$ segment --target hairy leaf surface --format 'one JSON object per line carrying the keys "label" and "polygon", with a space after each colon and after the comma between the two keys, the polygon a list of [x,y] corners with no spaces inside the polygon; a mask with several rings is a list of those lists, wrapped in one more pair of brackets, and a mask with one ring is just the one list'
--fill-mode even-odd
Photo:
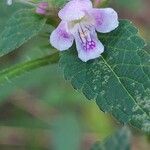
{"label": "hairy leaf surface", "polygon": [[2,33],[0,35],[0,56],[2,56],[10,52],[19,47],[24,43],[26,42],[34,36],[38,34],[41,30],[45,24],[46,19],[43,18],[43,17],[36,15],[32,9],[23,9],[18,11],[14,14],[13,14],[6,24],[4,29]]}
{"label": "hairy leaf surface", "polygon": [[107,139],[103,142],[97,142],[92,146],[91,150],[130,150],[131,148],[131,142],[130,144],[131,137],[129,129],[128,129],[124,127],[125,128],[123,128],[119,130],[113,135]]}
{"label": "hairy leaf surface", "polygon": [[118,28],[114,31],[110,33],[106,34],[99,34],[99,38],[105,47],[105,51],[100,58],[93,60],[89,61],[85,63],[79,60],[74,47],[73,49],[62,53],[60,61],[60,65],[63,69],[65,78],[70,81],[74,88],[82,92],[89,100],[94,99],[102,111],[110,113],[122,123],[128,123],[145,131],[150,133],[150,82],[149,78],[150,72],[150,58],[148,54],[143,50],[142,50],[145,45],[144,41],[138,36],[138,31],[131,22],[125,20],[121,20]]}

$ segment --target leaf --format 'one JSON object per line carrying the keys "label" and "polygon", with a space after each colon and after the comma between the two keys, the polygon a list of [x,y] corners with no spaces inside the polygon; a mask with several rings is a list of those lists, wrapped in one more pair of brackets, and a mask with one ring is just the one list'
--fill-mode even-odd
{"label": "leaf", "polygon": [[41,30],[45,24],[46,19],[45,19],[42,17],[35,14],[34,13],[32,9],[23,9],[18,11],[14,14],[13,14],[6,24],[4,30],[3,28],[3,32],[0,35],[0,56],[2,56],[10,52],[19,47],[30,39],[34,36],[38,34]]}
{"label": "leaf", "polygon": [[31,61],[29,61],[25,63],[19,64],[13,67],[8,68],[4,70],[0,71],[0,84],[1,84],[6,81],[10,82],[12,78],[14,78],[27,72],[41,67],[58,62],[59,58],[59,53],[55,53],[49,56],[44,56],[43,58],[39,58]]}
{"label": "leaf", "polygon": [[0,3],[0,34],[2,30],[3,31],[5,23],[7,22],[11,15],[13,13],[21,9],[26,8],[27,8],[27,6],[19,4],[19,3],[14,4],[16,5],[11,5],[11,7],[7,5],[6,4],[6,0],[1,0]]}
{"label": "leaf", "polygon": [[[110,33],[106,34],[99,34],[99,38],[105,47],[105,51],[100,58],[83,63],[83,62],[79,60],[76,53],[73,49],[62,53],[60,61],[60,65],[64,72],[65,79],[70,81],[74,88],[83,93],[89,100],[94,99],[102,111],[107,112],[111,114],[122,123],[128,123],[138,128],[145,130],[146,132],[150,132],[150,108],[150,84],[149,75],[150,59],[149,55],[144,52],[144,50],[141,50],[145,44],[143,40],[138,36],[138,30],[133,26],[131,22],[125,20],[121,20],[118,28],[114,31]],[[145,126],[146,124],[146,128],[142,128]],[[138,54],[143,53],[145,54]]]}
{"label": "leaf", "polygon": [[124,127],[125,128],[123,128],[119,130],[113,135],[107,139],[103,142],[102,143],[100,142],[95,143],[92,147],[91,150],[130,150],[131,148],[131,142],[130,144],[131,138],[131,134],[129,130],[130,129],[128,129]]}

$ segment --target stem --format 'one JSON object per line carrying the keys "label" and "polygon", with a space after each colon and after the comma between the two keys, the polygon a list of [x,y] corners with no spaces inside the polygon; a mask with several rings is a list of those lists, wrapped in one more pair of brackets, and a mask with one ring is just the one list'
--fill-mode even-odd
{"label": "stem", "polygon": [[29,61],[25,63],[19,64],[13,67],[11,67],[7,69],[0,71],[0,84],[1,84],[6,81],[10,81],[11,78],[14,78],[25,73],[26,72],[36,69],[41,67],[46,66],[50,64],[54,64],[58,62],[59,60],[59,53],[57,52],[51,55],[40,58],[30,61]]}

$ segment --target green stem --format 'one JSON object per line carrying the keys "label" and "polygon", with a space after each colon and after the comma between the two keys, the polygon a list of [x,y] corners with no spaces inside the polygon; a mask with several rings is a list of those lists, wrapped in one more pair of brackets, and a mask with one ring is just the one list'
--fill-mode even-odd
{"label": "green stem", "polygon": [[26,72],[42,67],[50,64],[54,64],[58,62],[59,60],[59,53],[57,52],[51,55],[47,56],[44,56],[46,57],[36,59],[25,63],[19,64],[13,67],[11,67],[7,69],[0,71],[0,84],[1,84],[6,81],[11,81],[9,80],[25,73]]}

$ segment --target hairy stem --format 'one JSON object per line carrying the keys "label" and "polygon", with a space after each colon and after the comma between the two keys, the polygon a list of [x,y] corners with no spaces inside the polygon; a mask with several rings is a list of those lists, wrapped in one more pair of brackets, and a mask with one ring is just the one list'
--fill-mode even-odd
{"label": "hairy stem", "polygon": [[1,84],[6,81],[10,81],[11,79],[23,74],[26,72],[36,69],[41,67],[46,66],[50,64],[54,64],[58,62],[59,60],[59,53],[57,52],[51,55],[40,58],[30,61],[29,61],[25,63],[19,64],[17,65],[4,70],[0,71],[0,84]]}

